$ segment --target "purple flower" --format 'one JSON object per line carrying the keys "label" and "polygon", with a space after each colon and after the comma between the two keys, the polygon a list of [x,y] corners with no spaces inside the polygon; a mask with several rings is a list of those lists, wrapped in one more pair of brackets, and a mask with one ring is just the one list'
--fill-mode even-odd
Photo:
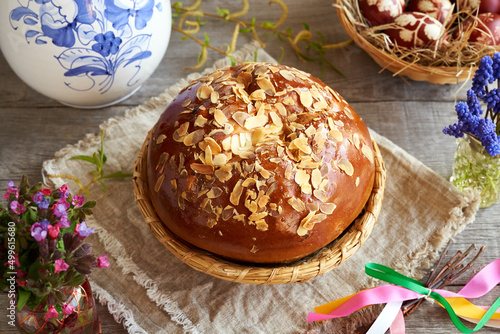
{"label": "purple flower", "polygon": [[65,315],[69,315],[73,313],[73,312],[76,307],[71,305],[68,303],[64,303],[62,304],[63,314]]}
{"label": "purple flower", "polygon": [[83,205],[84,201],[84,196],[75,195],[74,197],[73,195],[72,204],[76,207],[81,207]]}
{"label": "purple flower", "polygon": [[70,204],[64,200],[62,199],[57,202],[56,202],[52,208],[53,211],[55,216],[59,218],[64,217],[62,216],[67,216],[67,211],[70,207]]}
{"label": "purple flower", "polygon": [[48,233],[48,226],[50,225],[47,219],[43,219],[42,221],[34,223],[31,228],[31,236],[39,243],[43,242],[46,238]]}
{"label": "purple flower", "polygon": [[78,227],[78,234],[81,239],[82,237],[82,239],[87,237],[93,233],[94,233],[94,229],[87,227],[86,223],[84,220]]}
{"label": "purple flower", "polygon": [[70,221],[67,217],[68,216],[62,216],[58,222],[57,221],[57,226],[59,226],[61,228],[65,228],[70,227],[71,222]]}
{"label": "purple flower", "polygon": [[43,193],[39,191],[33,197],[33,201],[37,204],[40,209],[47,209],[49,206],[50,202],[50,198],[46,198],[44,194]]}
{"label": "purple flower", "polygon": [[8,190],[7,188],[7,193],[3,195],[3,198],[7,199],[9,198],[11,193],[14,193],[15,195],[16,200],[19,196],[18,192],[18,188],[15,186],[13,181],[8,181],[7,184]]}
{"label": "purple flower", "polygon": [[55,261],[55,273],[58,273],[62,271],[66,271],[69,267],[69,265],[65,263],[66,262],[62,259],[59,259]]}
{"label": "purple flower", "polygon": [[61,199],[66,199],[69,195],[69,190],[67,185],[65,184],[64,184],[59,188],[60,194],[61,195],[59,195]]}
{"label": "purple flower", "polygon": [[488,55],[482,58],[477,70],[476,71],[472,80],[472,88],[471,88],[474,92],[479,98],[483,98],[486,93],[486,87],[495,80],[493,73],[493,61]]}
{"label": "purple flower", "polygon": [[26,210],[24,206],[17,201],[12,201],[10,205],[11,209],[18,215],[21,215]]}

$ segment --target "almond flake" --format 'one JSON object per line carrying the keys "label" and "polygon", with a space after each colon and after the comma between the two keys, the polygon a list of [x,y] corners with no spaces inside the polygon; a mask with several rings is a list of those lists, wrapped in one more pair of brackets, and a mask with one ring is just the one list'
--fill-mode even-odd
{"label": "almond flake", "polygon": [[322,164],[320,169],[321,175],[322,178],[326,177],[329,173],[330,168],[328,164]]}
{"label": "almond flake", "polygon": [[295,76],[289,71],[283,69],[278,72],[283,76],[283,78],[289,81],[293,81],[295,80]]}
{"label": "almond flake", "polygon": [[314,224],[312,224],[312,225],[308,222],[312,219],[315,214],[315,212],[309,212],[307,216],[301,220],[301,222],[297,231],[297,233],[299,236],[303,236],[307,234],[312,228]]}
{"label": "almond flake", "polygon": [[245,88],[249,86],[252,81],[253,77],[251,73],[247,72],[242,72],[237,76],[236,81],[239,83],[243,84]]}
{"label": "almond flake", "polygon": [[360,178],[358,176],[355,181],[355,186],[358,187],[360,182]]}
{"label": "almond flake", "polygon": [[270,197],[266,195],[261,196],[257,201],[257,205],[258,203],[259,208],[264,208],[266,206],[270,199]]}
{"label": "almond flake", "polygon": [[208,193],[207,192],[207,197],[211,199],[216,198],[218,198],[223,192],[224,191],[220,188],[218,187],[212,187]]}
{"label": "almond flake", "polygon": [[217,224],[217,220],[214,218],[210,218],[209,220],[208,218],[207,224],[206,222],[207,227],[212,228],[216,226]]}
{"label": "almond flake", "polygon": [[262,212],[258,213],[252,213],[248,218],[249,220],[256,221],[265,218],[268,214],[267,212]]}
{"label": "almond flake", "polygon": [[236,122],[236,123],[242,127],[243,127],[246,119],[250,117],[251,117],[248,113],[239,111],[233,114],[232,117]]}
{"label": "almond flake", "polygon": [[333,203],[322,203],[320,206],[320,211],[325,214],[332,214],[336,207],[337,206]]}
{"label": "almond flake", "polygon": [[226,151],[232,150],[231,149],[231,136],[224,138],[221,143],[222,143],[222,148]]}
{"label": "almond flake", "polygon": [[201,115],[198,115],[194,123],[194,125],[198,127],[202,127],[207,123],[208,119]]}
{"label": "almond flake", "polygon": [[264,90],[267,95],[274,96],[276,93],[275,87],[274,86],[270,81],[265,78],[261,78],[257,79],[257,85],[263,90]]}
{"label": "almond flake", "polygon": [[279,102],[274,105],[280,114],[285,117],[287,116],[287,111],[283,104],[280,102]]}
{"label": "almond flake", "polygon": [[261,176],[266,179],[268,179],[271,175],[271,173],[265,169],[262,169],[260,172]]}
{"label": "almond flake", "polygon": [[322,176],[320,170],[316,168],[316,169],[313,170],[311,176],[311,182],[314,188],[317,189],[318,189],[320,184],[322,180]]}
{"label": "almond flake", "polygon": [[309,182],[310,176],[305,170],[300,169],[299,171],[298,169],[295,175],[295,182],[300,186]]}
{"label": "almond flake", "polygon": [[270,196],[277,188],[277,182],[273,182],[275,183],[272,183],[269,187],[266,192],[266,196]]}
{"label": "almond flake", "polygon": [[219,169],[215,171],[215,175],[217,179],[221,182],[225,182],[229,180],[232,176],[232,173],[229,171],[221,170],[223,169]]}
{"label": "almond flake", "polygon": [[210,86],[206,84],[202,84],[201,87],[200,85],[196,91],[196,95],[200,100],[204,100],[209,98],[213,90],[214,89]]}
{"label": "almond flake", "polygon": [[225,221],[226,221],[232,217],[235,211],[235,210],[232,206],[228,205],[223,210],[221,214],[221,218]]}
{"label": "almond flake", "polygon": [[160,169],[159,172],[162,173],[164,173],[163,172],[165,165],[169,158],[169,153],[165,152],[163,152],[160,156],[158,163],[155,169],[156,170]]}
{"label": "almond flake", "polygon": [[261,101],[266,99],[266,94],[264,90],[263,89],[260,89],[256,90],[250,94],[249,99],[253,101]]}
{"label": "almond flake", "polygon": [[212,174],[214,171],[214,167],[210,165],[201,164],[197,163],[191,163],[190,168],[197,173],[202,174]]}
{"label": "almond flake", "polygon": [[329,183],[328,179],[324,179],[319,186],[319,190],[322,190],[323,192],[328,193],[329,187],[330,187],[330,183]]}
{"label": "almond flake", "polygon": [[171,180],[172,189],[176,190],[177,188],[177,181],[174,179]]}
{"label": "almond flake", "polygon": [[184,108],[188,106],[191,102],[191,100],[187,99],[189,100],[185,100],[182,104],[182,108],[183,106]]}
{"label": "almond flake", "polygon": [[214,117],[216,122],[221,126],[224,126],[227,122],[228,121],[226,116],[220,109],[216,109],[214,113]]}
{"label": "almond flake", "polygon": [[203,138],[205,134],[204,130],[200,129],[199,129],[185,136],[183,140],[184,145],[189,146],[193,146],[199,143]]}
{"label": "almond flake", "polygon": [[306,205],[305,205],[307,210],[315,212],[319,210],[319,206],[320,207],[318,203],[313,202],[311,203],[306,203]]}
{"label": "almond flake", "polygon": [[264,219],[262,219],[255,222],[256,224],[256,229],[260,231],[267,231],[268,229],[268,224],[266,223]]}
{"label": "almond flake", "polygon": [[343,136],[341,132],[340,131],[336,129],[333,129],[328,132],[328,138],[335,141],[340,142],[343,140]]}
{"label": "almond flake", "polygon": [[325,100],[321,99],[320,101],[316,102],[313,104],[313,108],[316,110],[319,110],[326,109],[328,106],[327,102]]}
{"label": "almond flake", "polygon": [[298,212],[301,212],[305,210],[305,206],[303,202],[299,199],[294,197],[292,197],[286,202],[291,205],[294,210]]}
{"label": "almond flake", "polygon": [[301,192],[305,194],[310,194],[308,195],[312,194],[312,188],[310,184],[309,183],[305,183],[301,185]]}
{"label": "almond flake", "polygon": [[156,140],[156,144],[161,144],[164,140],[165,138],[166,140],[166,135],[162,134],[161,135],[160,134]]}
{"label": "almond flake", "polygon": [[349,107],[350,106],[346,106],[343,111],[344,111],[344,112],[349,119],[354,119],[354,117]]}
{"label": "almond flake", "polygon": [[321,190],[316,189],[316,190],[313,191],[313,195],[319,200],[322,202],[326,202],[328,199],[325,193]]}
{"label": "almond flake", "polygon": [[230,195],[230,201],[233,205],[238,206],[239,204],[240,198],[243,192],[243,188],[242,185],[243,181],[239,179]]}
{"label": "almond flake", "polygon": [[306,108],[310,108],[312,104],[313,100],[310,91],[300,91],[300,100],[304,107]]}
{"label": "almond flake", "polygon": [[340,159],[338,163],[337,164],[340,169],[344,171],[347,175],[352,176],[354,171],[354,169],[352,165],[349,160],[344,159]]}
{"label": "almond flake", "polygon": [[312,153],[312,149],[311,148],[308,144],[308,140],[306,137],[303,137],[299,138],[293,139],[289,146],[290,149],[298,149],[306,154],[310,154]]}
{"label": "almond flake", "polygon": [[276,126],[280,128],[283,127],[283,123],[280,117],[273,111],[272,111],[268,114],[270,115],[273,122]]}
{"label": "almond flake", "polygon": [[255,245],[253,245],[250,251],[252,253],[256,253],[258,251],[258,247]]}
{"label": "almond flake", "polygon": [[312,125],[310,125],[306,130],[305,132],[306,136],[310,137],[316,133],[316,128]]}
{"label": "almond flake", "polygon": [[369,146],[363,145],[361,149],[362,152],[365,157],[372,163],[374,162],[374,154],[372,150]]}
{"label": "almond flake", "polygon": [[247,180],[246,178],[244,182],[243,180],[242,186],[245,187],[249,187],[255,184],[256,184],[257,180],[254,178],[247,178]]}
{"label": "almond flake", "polygon": [[289,96],[288,96],[286,97],[282,100],[283,105],[284,104],[285,105],[294,106],[295,104],[295,100]]}
{"label": "almond flake", "polygon": [[354,133],[353,136],[353,143],[355,147],[359,150],[360,148],[360,139],[358,134],[356,133]]}
{"label": "almond flake", "polygon": [[216,91],[212,91],[210,95],[211,102],[214,104],[218,102],[219,98],[219,93]]}
{"label": "almond flake", "polygon": [[245,125],[244,123],[245,128],[249,129],[249,130],[265,126],[267,123],[269,119],[268,120],[268,116],[251,116],[245,120]]}
{"label": "almond flake", "polygon": [[158,178],[154,188],[155,192],[159,192],[160,189],[165,178],[165,175],[160,175],[160,177]]}
{"label": "almond flake", "polygon": [[214,156],[212,161],[214,166],[221,166],[226,164],[228,160],[228,157],[224,154],[218,154]]}
{"label": "almond flake", "polygon": [[189,122],[186,122],[179,126],[179,127],[176,131],[180,137],[182,137],[186,135],[189,127]]}

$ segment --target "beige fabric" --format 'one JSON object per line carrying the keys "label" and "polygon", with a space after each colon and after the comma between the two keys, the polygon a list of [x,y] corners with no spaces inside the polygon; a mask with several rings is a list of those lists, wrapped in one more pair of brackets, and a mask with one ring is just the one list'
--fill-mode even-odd
{"label": "beige fabric", "polygon": [[[108,193],[104,193],[98,184],[91,188],[91,197],[99,202],[88,224],[98,232],[90,237],[96,254],[109,253],[111,265],[108,269],[95,270],[90,277],[94,291],[100,301],[108,305],[111,313],[132,333],[276,333],[321,332],[328,326],[331,333],[351,332],[356,321],[363,322],[374,315],[369,310],[362,319],[359,315],[350,318],[309,325],[305,319],[314,307],[382,282],[372,281],[364,274],[364,264],[370,261],[385,264],[415,278],[421,278],[438,257],[440,251],[448,241],[474,219],[478,204],[459,194],[451,185],[394,144],[380,135],[372,133],[379,145],[387,168],[387,181],[382,211],[370,238],[352,258],[331,272],[303,284],[258,286],[233,283],[217,279],[191,269],[167,251],[150,233],[133,199],[133,185],[131,180],[107,180]],[[105,152],[108,158],[107,171],[112,172],[122,169],[132,174],[134,162],[147,133],[173,96],[199,74],[192,74],[147,103],[131,110],[122,118],[112,119],[101,125],[105,132]],[[46,183],[53,187],[67,182],[75,193],[75,186],[68,180],[47,176],[47,174],[72,174],[83,180],[87,178],[88,163],[67,158],[79,154],[91,154],[98,149],[99,137],[89,135],[76,145],[62,149],[53,160],[45,162],[43,168]],[[241,49],[240,59],[251,59],[256,48],[253,44]],[[259,61],[274,61],[264,51],[259,50]],[[227,66],[228,60],[221,60],[214,67]]]}

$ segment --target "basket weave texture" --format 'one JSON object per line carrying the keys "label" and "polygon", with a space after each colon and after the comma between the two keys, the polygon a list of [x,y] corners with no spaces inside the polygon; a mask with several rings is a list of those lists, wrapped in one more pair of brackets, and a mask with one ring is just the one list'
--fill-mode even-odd
{"label": "basket weave texture", "polygon": [[465,81],[470,78],[477,68],[476,66],[465,67],[447,66],[426,66],[416,63],[411,63],[401,59],[396,56],[378,48],[367,40],[356,28],[351,19],[355,14],[349,12],[348,8],[342,5],[342,0],[336,0],[336,9],[339,20],[343,28],[349,36],[353,39],[355,43],[371,56],[377,64],[381,66],[382,70],[387,69],[395,75],[404,76],[416,81],[425,81],[436,84],[456,84]]}
{"label": "basket weave texture", "polygon": [[133,177],[135,196],[135,200],[146,223],[156,238],[176,257],[194,269],[209,275],[234,282],[252,284],[277,284],[302,283],[323,274],[337,267],[348,259],[361,247],[372,231],[381,209],[386,179],[386,170],[377,143],[373,141],[374,148],[375,174],[374,187],[363,212],[349,227],[342,236],[313,254],[291,264],[272,266],[255,266],[236,263],[223,259],[212,253],[200,249],[185,242],[175,235],[165,226],[157,215],[150,199],[147,182],[147,155],[150,133],[149,133],[136,160]]}

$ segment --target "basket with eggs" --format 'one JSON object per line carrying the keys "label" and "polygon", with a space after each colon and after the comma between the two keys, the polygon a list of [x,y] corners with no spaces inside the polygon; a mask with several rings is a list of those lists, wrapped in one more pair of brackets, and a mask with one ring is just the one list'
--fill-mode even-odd
{"label": "basket with eggs", "polygon": [[401,76],[417,81],[425,81],[438,84],[454,84],[467,80],[475,70],[483,56],[492,54],[497,50],[500,43],[500,0],[405,0],[354,0],[336,0],[335,5],[340,22],[347,34],[383,68]]}

